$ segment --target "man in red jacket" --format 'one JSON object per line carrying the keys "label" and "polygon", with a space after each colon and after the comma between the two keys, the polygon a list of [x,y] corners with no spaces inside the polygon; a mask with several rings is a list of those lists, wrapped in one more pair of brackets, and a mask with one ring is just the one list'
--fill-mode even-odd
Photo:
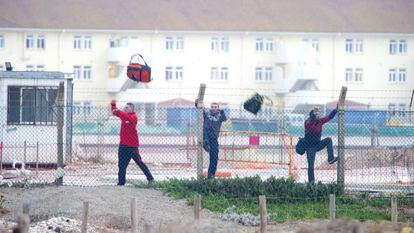
{"label": "man in red jacket", "polygon": [[136,113],[134,111],[134,105],[131,103],[127,103],[124,108],[124,110],[117,109],[115,100],[111,101],[111,106],[112,114],[116,116],[121,119],[120,141],[118,153],[118,185],[125,185],[126,179],[126,170],[129,163],[132,158],[144,173],[149,183],[153,183],[154,179],[149,169],[143,162],[139,153],[138,146],[139,148],[139,142],[137,130],[137,121],[138,121]]}

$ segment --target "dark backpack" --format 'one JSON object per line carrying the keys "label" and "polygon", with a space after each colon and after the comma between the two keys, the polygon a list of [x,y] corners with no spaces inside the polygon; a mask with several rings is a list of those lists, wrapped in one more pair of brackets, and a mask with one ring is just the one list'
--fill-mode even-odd
{"label": "dark backpack", "polygon": [[305,139],[305,138],[300,137],[296,145],[295,149],[297,154],[303,155],[306,151],[307,147],[307,143]]}
{"label": "dark backpack", "polygon": [[264,99],[266,99],[270,101],[270,103],[272,103],[271,99],[266,96],[255,93],[252,97],[245,101],[243,106],[245,110],[250,112],[256,115],[261,108],[264,102]]}

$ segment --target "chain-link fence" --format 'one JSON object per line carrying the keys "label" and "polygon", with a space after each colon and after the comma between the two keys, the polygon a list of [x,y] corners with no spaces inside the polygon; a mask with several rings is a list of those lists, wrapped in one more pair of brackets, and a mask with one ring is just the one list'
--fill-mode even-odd
{"label": "chain-link fence", "polygon": [[[75,107],[66,107],[66,114],[73,113],[72,124],[65,123],[63,129],[63,150],[64,164],[63,168],[58,168],[58,144],[56,118],[40,117],[42,111],[34,112],[34,118],[27,117],[23,111],[18,121],[10,122],[11,112],[7,107],[1,107],[2,136],[0,145],[1,167],[1,182],[6,185],[51,183],[62,177],[64,185],[115,185],[118,181],[118,159],[120,119],[112,115],[109,107],[96,107],[81,111]],[[305,122],[308,118],[310,109],[269,108],[254,115],[240,108],[222,107],[228,119],[222,125],[218,140],[219,152],[216,177],[232,177],[259,176],[264,179],[271,176],[280,177],[291,177],[299,182],[308,182],[308,154],[300,155],[296,153],[295,148],[298,138],[305,135]],[[345,138],[344,150],[345,154],[345,188],[351,190],[373,190],[414,192],[414,134],[413,113],[406,111],[394,112],[369,110],[363,111],[346,109],[344,118]],[[139,153],[156,180],[164,180],[168,178],[197,178],[197,110],[194,106],[178,107],[159,107],[155,104],[135,104],[135,110],[138,116]],[[324,148],[316,153],[314,164],[315,182],[333,183],[337,181],[337,163],[329,164],[327,149]],[[323,126],[322,139],[328,137],[332,139],[334,157],[338,154],[338,121],[336,116]],[[144,174],[132,161],[127,170],[127,181],[145,180]],[[209,165],[209,154],[204,152],[203,167],[205,176]],[[331,109],[321,109],[321,117],[330,113]]]}

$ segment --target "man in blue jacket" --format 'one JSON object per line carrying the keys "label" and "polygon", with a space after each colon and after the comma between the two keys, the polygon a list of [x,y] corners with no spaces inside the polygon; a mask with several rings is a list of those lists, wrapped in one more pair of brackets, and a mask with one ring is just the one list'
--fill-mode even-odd
{"label": "man in blue jacket", "polygon": [[338,157],[334,157],[332,140],[329,136],[321,141],[322,127],[325,123],[334,118],[337,112],[337,108],[335,109],[327,116],[320,118],[320,111],[318,107],[315,107],[309,114],[309,118],[305,122],[305,138],[307,151],[308,171],[308,183],[315,183],[314,170],[314,165],[316,152],[320,151],[326,147],[328,152],[328,160],[329,164],[335,163],[338,159]]}
{"label": "man in blue jacket", "polygon": [[[203,145],[206,151],[208,151],[210,160],[208,172],[208,178],[214,178],[217,168],[218,156],[219,150],[218,139],[222,123],[227,120],[227,118],[223,110],[220,110],[218,103],[212,103],[210,109],[203,109],[203,141],[204,141]],[[195,106],[198,107],[198,100],[195,101]]]}

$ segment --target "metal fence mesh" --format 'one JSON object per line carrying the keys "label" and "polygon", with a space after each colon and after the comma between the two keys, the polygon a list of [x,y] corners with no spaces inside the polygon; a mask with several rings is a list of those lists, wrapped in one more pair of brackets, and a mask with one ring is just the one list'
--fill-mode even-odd
{"label": "metal fence mesh", "polygon": [[[57,168],[57,124],[46,125],[38,124],[7,124],[8,108],[4,107],[0,108],[2,126],[1,151],[1,183],[5,185],[53,183],[58,177],[63,177],[64,185],[115,185],[117,181],[120,120],[112,115],[108,107],[96,107],[81,111],[70,105],[68,113],[73,112],[72,125],[64,125],[64,168]],[[271,176],[280,177],[291,177],[300,182],[307,182],[307,162],[306,155],[297,155],[294,148],[299,137],[304,136],[304,121],[308,116],[309,109],[283,109],[269,108],[255,116],[241,109],[224,107],[225,112],[229,120],[223,123],[219,139],[219,159],[216,177],[232,177],[259,176],[264,179]],[[414,126],[411,120],[414,113],[407,111],[400,112],[345,110],[345,185],[347,189],[358,190],[379,190],[409,192],[414,191]],[[140,145],[139,150],[143,160],[149,167],[156,180],[164,180],[168,178],[197,178],[197,111],[193,106],[183,107],[159,107],[149,104],[136,104]],[[324,183],[337,182],[337,164],[330,165],[327,161],[327,149],[317,152],[315,163],[315,179]],[[323,126],[323,138],[328,137],[332,138],[335,157],[338,150],[338,125],[336,117]],[[132,160],[127,171],[127,181],[145,180],[145,176]],[[204,151],[204,174],[208,168],[209,154]],[[328,114],[331,109],[327,109],[321,114]],[[72,131],[71,137],[66,132]]]}

